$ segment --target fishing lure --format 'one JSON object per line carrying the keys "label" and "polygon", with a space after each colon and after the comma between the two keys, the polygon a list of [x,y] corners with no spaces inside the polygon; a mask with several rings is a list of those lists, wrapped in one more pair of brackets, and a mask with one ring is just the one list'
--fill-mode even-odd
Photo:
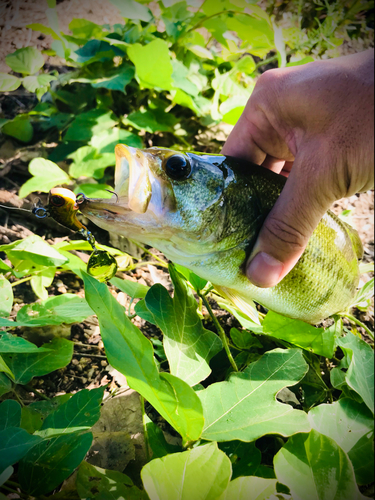
{"label": "fishing lure", "polygon": [[[100,281],[108,281],[117,273],[117,263],[114,257],[108,251],[100,250],[95,246],[95,239],[92,233],[81,223],[77,217],[80,204],[87,200],[86,196],[82,192],[76,196],[73,192],[65,188],[52,188],[49,194],[47,207],[43,207],[38,199],[35,203],[31,211],[39,219],[50,217],[60,224],[68,228],[81,234],[86,241],[90,244],[93,250],[87,264],[87,272]],[[19,209],[22,210],[30,212],[29,210]]]}

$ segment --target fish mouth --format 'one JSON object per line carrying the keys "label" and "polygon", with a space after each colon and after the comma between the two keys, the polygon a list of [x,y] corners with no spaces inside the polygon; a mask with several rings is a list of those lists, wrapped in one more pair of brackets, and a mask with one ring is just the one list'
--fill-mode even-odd
{"label": "fish mouth", "polygon": [[176,201],[173,189],[162,168],[162,151],[158,148],[151,148],[143,150],[122,144],[117,144],[115,148],[116,165],[115,174],[115,195],[110,199],[94,199],[86,198],[79,204],[79,210],[94,222],[100,226],[110,230],[110,226],[120,228],[127,232],[137,227],[142,232],[151,231],[164,226],[165,213],[176,210]]}

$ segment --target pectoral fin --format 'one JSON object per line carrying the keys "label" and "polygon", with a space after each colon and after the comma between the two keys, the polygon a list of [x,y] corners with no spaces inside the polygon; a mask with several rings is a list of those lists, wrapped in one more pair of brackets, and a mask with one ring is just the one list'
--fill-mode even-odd
{"label": "pectoral fin", "polygon": [[214,287],[222,296],[226,298],[245,314],[254,322],[260,325],[260,322],[257,310],[255,304],[252,300],[243,298],[237,291],[232,289],[220,286],[214,285]]}

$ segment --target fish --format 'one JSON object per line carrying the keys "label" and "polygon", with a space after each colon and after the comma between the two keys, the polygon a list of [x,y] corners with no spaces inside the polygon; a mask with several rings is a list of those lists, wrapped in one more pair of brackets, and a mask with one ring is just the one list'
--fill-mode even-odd
{"label": "fish", "polygon": [[359,280],[359,263],[363,250],[357,231],[328,210],[324,215],[295,267],[273,288],[260,288],[251,283],[246,276],[244,266],[250,254],[262,225],[281,192],[286,181],[284,177],[260,166],[232,157],[215,154],[176,151],[159,147],[141,149],[119,144],[115,148],[116,161],[114,195],[109,199],[85,199],[79,206],[79,211],[99,227],[158,249],[170,260],[189,269],[202,278],[211,282],[218,293],[228,299],[246,314],[251,315],[253,300],[266,308],[288,317],[315,324],[330,316],[346,310],[355,295]]}

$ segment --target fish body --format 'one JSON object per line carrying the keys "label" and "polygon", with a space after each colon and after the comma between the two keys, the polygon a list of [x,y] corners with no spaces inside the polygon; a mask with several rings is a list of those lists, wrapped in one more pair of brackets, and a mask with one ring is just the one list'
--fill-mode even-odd
{"label": "fish body", "polygon": [[346,309],[354,296],[359,279],[358,260],[362,253],[362,247],[357,232],[329,211],[325,214],[311,238],[305,251],[295,267],[278,285],[266,289],[257,287],[249,282],[244,272],[244,264],[251,251],[263,222],[278,198],[285,183],[285,178],[261,167],[231,157],[194,153],[183,153],[155,147],[142,150],[121,145],[116,145],[115,196],[109,200],[89,199],[80,204],[80,211],[98,226],[157,248],[171,260],[188,268],[213,284],[218,291],[245,310],[246,304],[253,300],[276,312],[314,324],[331,315]]}

